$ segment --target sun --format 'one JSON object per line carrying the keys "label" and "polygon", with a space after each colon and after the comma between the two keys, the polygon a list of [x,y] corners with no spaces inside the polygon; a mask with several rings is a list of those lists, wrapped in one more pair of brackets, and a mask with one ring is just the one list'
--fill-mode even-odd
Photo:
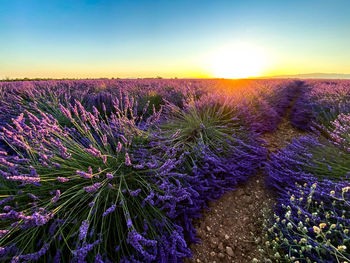
{"label": "sun", "polygon": [[266,64],[266,60],[263,51],[257,47],[246,43],[242,43],[228,46],[215,51],[213,53],[210,57],[209,65],[210,69],[209,70],[214,77],[223,78],[241,78],[256,77],[261,76],[265,68]]}

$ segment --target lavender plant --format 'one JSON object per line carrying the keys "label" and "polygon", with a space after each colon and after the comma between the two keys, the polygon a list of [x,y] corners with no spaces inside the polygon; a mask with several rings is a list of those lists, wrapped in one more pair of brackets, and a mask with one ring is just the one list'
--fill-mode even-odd
{"label": "lavender plant", "polygon": [[161,112],[156,112],[144,121],[141,116],[134,116],[135,108],[132,98],[125,97],[122,101],[114,101],[115,112],[106,120],[95,108],[93,113],[88,112],[78,101],[68,107],[60,106],[61,113],[72,123],[73,128],[59,126],[58,120],[37,108],[40,118],[28,111],[16,118],[12,124],[4,128],[1,135],[17,153],[16,157],[6,156],[6,152],[1,152],[1,174],[4,179],[18,184],[19,190],[2,189],[1,237],[0,242],[2,260],[11,260],[17,262],[36,260],[52,262],[66,261],[79,262],[93,261],[94,257],[107,262],[138,260],[144,262],[159,260],[174,260],[191,255],[184,240],[182,228],[169,220],[167,214],[176,207],[176,203],[190,197],[185,188],[176,183],[183,175],[172,170],[177,166],[176,160],[164,160],[155,156],[148,156],[147,143],[149,133],[148,129],[158,121]]}
{"label": "lavender plant", "polygon": [[180,148],[186,151],[191,151],[201,142],[209,147],[213,152],[227,153],[231,144],[236,140],[236,137],[244,137],[246,131],[248,132],[249,127],[244,127],[242,117],[239,113],[239,107],[231,104],[221,97],[215,96],[207,96],[198,101],[193,101],[189,103],[187,107],[183,110],[172,104],[167,104],[166,115],[167,119],[161,127],[162,136],[167,139],[167,143],[174,148]]}
{"label": "lavender plant", "polygon": [[193,203],[186,203],[182,209],[178,209],[174,218],[183,222],[186,232],[187,239],[193,242],[198,242],[192,224],[192,218],[200,217],[202,209],[206,207],[207,202],[215,200],[251,176],[255,175],[260,165],[266,158],[266,149],[261,146],[261,142],[254,136],[254,132],[244,125],[242,120],[243,116],[239,111],[239,105],[233,105],[222,101],[221,97],[211,96],[189,104],[185,111],[173,105],[168,105],[166,122],[162,124],[160,132],[156,134],[157,139],[152,145],[158,150],[165,153],[165,156],[184,156],[184,163],[179,172],[189,174],[181,183],[193,191],[192,198]]}
{"label": "lavender plant", "polygon": [[266,239],[265,246],[260,248],[260,253],[271,262],[348,262],[350,259],[350,237],[349,233],[350,223],[350,205],[349,200],[350,194],[350,184],[346,182],[338,183],[328,182],[299,185],[298,184],[290,190],[288,194],[280,199],[273,220],[265,219]]}

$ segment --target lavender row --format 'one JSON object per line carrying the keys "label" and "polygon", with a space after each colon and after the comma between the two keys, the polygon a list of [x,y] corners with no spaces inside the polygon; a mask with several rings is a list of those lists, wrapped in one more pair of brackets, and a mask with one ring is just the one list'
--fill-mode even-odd
{"label": "lavender row", "polygon": [[277,194],[278,200],[273,220],[266,219],[265,224],[267,240],[261,251],[265,256],[277,262],[347,262],[350,258],[350,237],[349,233],[350,223],[350,209],[349,205],[350,191],[349,177],[350,165],[349,146],[350,118],[349,114],[341,113],[332,121],[325,125],[318,124],[318,131],[323,131],[315,135],[303,137],[296,139],[285,148],[272,156],[266,167],[268,186]]}
{"label": "lavender row", "polygon": [[227,102],[222,104],[209,97],[187,103],[183,109],[170,103],[157,110],[154,105],[149,112],[147,104],[140,113],[137,100],[122,93],[122,98],[114,98],[112,104],[114,110],[107,114],[107,108],[102,102],[102,112],[93,106],[91,113],[79,101],[60,103],[53,113],[60,112],[56,115],[41,110],[35,103],[3,127],[1,137],[12,148],[12,155],[2,149],[0,158],[1,176],[1,257],[3,261],[21,262],[34,260],[60,262],[91,262],[140,262],[175,262],[191,255],[187,242],[196,241],[192,220],[199,216],[207,201],[216,199],[239,183],[254,175],[262,162],[266,159],[266,151],[249,126],[245,126],[239,105]]}
{"label": "lavender row", "polygon": [[328,125],[331,121],[335,120],[340,113],[350,113],[350,81],[346,80],[306,80],[303,87],[300,95],[295,103],[291,113],[290,119],[293,126],[300,129],[310,131],[318,125]]}

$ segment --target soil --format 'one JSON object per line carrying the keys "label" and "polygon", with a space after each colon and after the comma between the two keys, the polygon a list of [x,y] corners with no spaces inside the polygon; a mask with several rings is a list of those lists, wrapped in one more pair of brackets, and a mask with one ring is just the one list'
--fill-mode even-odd
{"label": "soil", "polygon": [[[273,195],[266,188],[264,184],[264,175],[261,170],[256,177],[249,179],[245,184],[237,186],[235,191],[229,192],[216,201],[209,203],[209,209],[204,211],[202,217],[194,222],[199,237],[201,241],[199,244],[192,244],[190,247],[193,253],[193,258],[184,260],[186,263],[199,262],[223,263],[230,262],[240,263],[251,262],[255,258],[261,261],[261,257],[258,248],[261,242],[263,212],[269,210],[273,207],[274,201]],[[296,95],[285,115],[274,132],[263,134],[262,137],[266,142],[265,146],[271,153],[285,147],[286,144],[296,137],[304,135],[302,131],[296,129],[289,123],[289,115],[297,95]]]}

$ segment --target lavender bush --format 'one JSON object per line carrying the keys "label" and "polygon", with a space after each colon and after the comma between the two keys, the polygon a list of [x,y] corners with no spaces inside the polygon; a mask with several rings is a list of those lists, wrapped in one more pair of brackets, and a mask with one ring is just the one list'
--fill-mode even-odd
{"label": "lavender bush", "polygon": [[206,207],[207,201],[213,201],[217,199],[240,183],[244,182],[251,176],[255,175],[261,164],[266,158],[268,152],[261,145],[262,141],[256,138],[255,133],[247,126],[243,124],[246,117],[240,111],[240,105],[236,105],[218,96],[209,96],[188,104],[186,109],[182,110],[174,105],[167,105],[165,122],[161,126],[152,145],[156,151],[164,152],[166,158],[170,156],[180,156],[184,158],[184,163],[178,170],[189,175],[181,182],[187,187],[193,191],[192,204],[187,204],[177,211],[173,218],[184,222],[187,239],[193,242],[197,241],[192,224],[192,219],[200,216],[202,208]]}
{"label": "lavender bush", "polygon": [[335,183],[331,181],[326,181],[321,183],[298,185],[292,188],[288,194],[280,199],[273,220],[265,219],[266,238],[265,247],[260,248],[260,253],[271,262],[348,262],[350,259],[350,236],[349,232],[350,224],[350,205],[349,201],[350,186],[349,182]]}
{"label": "lavender bush", "polygon": [[267,180],[268,186],[278,194],[278,199],[273,221],[266,217],[265,223],[266,233],[266,246],[259,251],[272,262],[347,262],[350,258],[350,244],[349,229],[350,225],[349,192],[350,188],[349,179],[350,162],[348,149],[349,145],[348,134],[350,125],[348,114],[341,114],[328,125],[318,125],[318,129],[323,132],[317,135],[297,138],[284,149],[273,155],[267,165],[266,170],[268,175]]}
{"label": "lavender bush", "polygon": [[60,107],[61,111],[72,123],[74,128],[62,127],[52,115],[40,111],[40,118],[27,111],[14,120],[12,125],[3,129],[2,137],[18,152],[17,156],[7,156],[5,152],[1,152],[1,175],[8,181],[17,182],[19,189],[16,193],[12,190],[3,195],[1,219],[2,233],[0,241],[2,251],[1,256],[3,260],[11,259],[16,262],[35,260],[57,260],[79,262],[91,261],[95,254],[107,262],[113,262],[121,260],[139,260],[146,262],[158,259],[176,259],[191,255],[183,238],[182,228],[167,219],[168,209],[174,209],[177,202],[189,197],[184,188],[176,183],[183,175],[172,170],[178,164],[172,160],[164,160],[155,156],[147,156],[147,146],[148,130],[159,118],[160,112],[156,112],[143,122],[142,116],[133,116],[135,109],[132,100],[126,97],[123,101],[115,101],[114,107],[116,111],[106,122],[96,109],[92,115],[78,101],[69,108]]}

